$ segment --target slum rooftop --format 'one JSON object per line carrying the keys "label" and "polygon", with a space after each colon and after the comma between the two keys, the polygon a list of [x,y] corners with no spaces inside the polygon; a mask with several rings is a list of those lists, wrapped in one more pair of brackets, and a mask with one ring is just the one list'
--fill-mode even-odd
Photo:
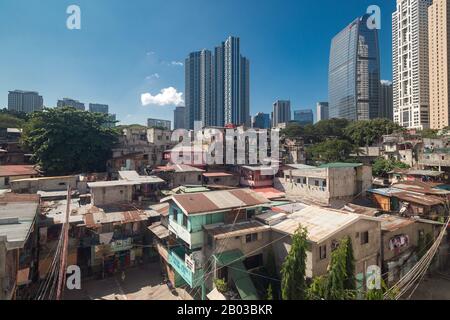
{"label": "slum rooftop", "polygon": [[23,247],[29,235],[36,216],[39,204],[39,195],[33,195],[5,193],[6,194],[0,195],[0,239],[5,239],[7,249],[15,249]]}
{"label": "slum rooftop", "polygon": [[216,191],[201,193],[187,194],[175,195],[169,198],[175,202],[185,214],[197,214],[214,212],[218,212],[245,207],[250,207],[263,205],[269,203],[270,201],[261,195],[249,189],[233,189],[235,190]]}
{"label": "slum rooftop", "polygon": [[154,176],[143,176],[139,175],[136,171],[132,170],[134,171],[119,171],[119,176],[121,180],[139,183],[140,184],[156,184],[165,183],[165,181],[158,177]]}
{"label": "slum rooftop", "polygon": [[301,210],[287,216],[287,218],[276,224],[272,225],[272,230],[289,235],[293,235],[300,226],[305,227],[308,231],[308,240],[317,243],[321,243],[335,234],[343,230],[348,226],[362,219],[376,221],[380,221],[375,218],[366,216],[318,207],[312,206],[308,206]]}
{"label": "slum rooftop", "polygon": [[7,177],[20,176],[37,175],[38,173],[36,169],[35,169],[33,165],[1,165],[0,168],[0,177]]}

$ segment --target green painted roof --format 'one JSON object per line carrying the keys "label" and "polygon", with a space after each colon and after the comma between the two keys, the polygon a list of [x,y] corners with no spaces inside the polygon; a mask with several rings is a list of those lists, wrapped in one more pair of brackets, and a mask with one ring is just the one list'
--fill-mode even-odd
{"label": "green painted roof", "polygon": [[323,164],[318,167],[320,168],[354,168],[359,167],[363,165],[362,163],[347,163],[335,162],[337,163],[333,163]]}

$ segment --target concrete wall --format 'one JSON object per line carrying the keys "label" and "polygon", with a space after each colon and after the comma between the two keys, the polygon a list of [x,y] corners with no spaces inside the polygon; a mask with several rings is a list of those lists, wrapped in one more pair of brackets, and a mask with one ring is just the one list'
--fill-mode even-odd
{"label": "concrete wall", "polygon": [[[285,172],[285,178],[275,178],[275,187],[280,190],[286,193],[288,197],[293,200],[317,201],[321,204],[337,207],[352,199],[355,195],[362,194],[372,187],[372,170],[370,166],[363,166],[356,168],[333,168],[290,170]],[[303,183],[303,178],[306,178],[306,183]]]}
{"label": "concrete wall", "polygon": [[69,185],[72,189],[77,189],[78,176],[68,176],[66,177],[54,177],[36,178],[21,180],[11,181],[11,191],[18,193],[36,193],[39,191],[62,191],[66,190]]}
{"label": "concrete wall", "polygon": [[202,172],[174,172],[172,176],[172,183],[171,187],[174,188],[185,185],[196,185],[201,186],[202,184]]}
{"label": "concrete wall", "polygon": [[[433,230],[433,226],[430,224],[416,222],[407,226],[391,232],[386,231],[382,233],[383,249],[383,258],[384,262],[385,262],[403,254],[405,252],[409,250],[413,247],[417,247],[419,239],[419,230],[424,230],[424,238],[427,233],[432,233],[434,238]],[[389,246],[389,242],[393,237],[406,234],[409,238],[409,245],[395,250],[390,250]]]}
{"label": "concrete wall", "polygon": [[93,188],[91,189],[92,203],[95,206],[100,206],[117,203],[124,202],[132,202],[132,194],[133,186],[115,186],[113,187],[109,187]]}

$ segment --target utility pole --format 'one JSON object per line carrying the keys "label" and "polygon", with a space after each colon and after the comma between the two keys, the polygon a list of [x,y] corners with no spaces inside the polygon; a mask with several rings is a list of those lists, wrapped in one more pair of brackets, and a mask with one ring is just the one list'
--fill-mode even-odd
{"label": "utility pole", "polygon": [[60,257],[60,264],[58,278],[58,282],[56,300],[61,300],[66,280],[67,260],[68,241],[69,225],[70,208],[71,196],[71,186],[68,187],[67,200],[66,215],[66,219],[61,232],[64,232],[63,237],[63,244],[62,253]]}

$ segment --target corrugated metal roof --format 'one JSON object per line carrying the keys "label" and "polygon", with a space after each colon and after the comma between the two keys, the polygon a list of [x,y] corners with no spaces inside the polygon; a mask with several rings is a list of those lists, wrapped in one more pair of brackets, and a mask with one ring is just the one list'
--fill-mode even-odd
{"label": "corrugated metal roof", "polygon": [[158,177],[154,176],[141,176],[135,171],[119,171],[119,175],[122,180],[120,181],[126,181],[135,182],[141,184],[158,184],[166,182],[162,179]]}
{"label": "corrugated metal roof", "polygon": [[237,189],[235,190],[229,190],[200,193],[176,195],[172,196],[172,198],[183,211],[187,214],[195,214],[212,212],[223,211],[229,209],[245,207],[250,207],[264,204],[270,201],[261,195],[249,189]]}
{"label": "corrugated metal roof", "polygon": [[377,218],[381,219],[381,229],[384,231],[392,232],[410,225],[415,223],[415,221],[410,219],[402,218],[397,216],[389,215],[385,214],[385,215],[380,216]]}
{"label": "corrugated metal roof", "polygon": [[37,175],[39,173],[35,170],[33,165],[0,165],[0,177],[17,176]]}
{"label": "corrugated metal roof", "polygon": [[372,218],[357,214],[347,213],[340,211],[311,206],[310,206],[290,215],[284,220],[279,223],[272,226],[272,230],[279,232],[293,235],[300,226],[307,228],[308,232],[308,239],[313,242],[320,243],[326,240],[332,236],[360,219],[374,220],[377,218]]}

